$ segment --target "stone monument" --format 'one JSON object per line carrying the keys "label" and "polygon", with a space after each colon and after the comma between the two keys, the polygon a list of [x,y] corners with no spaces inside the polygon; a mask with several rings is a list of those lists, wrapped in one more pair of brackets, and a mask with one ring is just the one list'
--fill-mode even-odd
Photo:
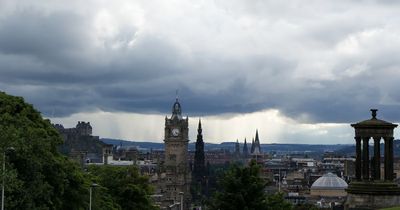
{"label": "stone monument", "polygon": [[[345,209],[349,209],[353,210],[360,209],[377,209],[385,207],[400,206],[400,189],[394,181],[395,175],[393,171],[393,132],[397,125],[392,123],[381,120],[377,118],[377,109],[371,109],[372,114],[372,118],[358,123],[352,124],[351,125],[355,130],[356,152],[356,170],[355,179],[350,184],[347,190],[348,194],[345,206]],[[382,138],[384,143],[384,154],[383,159],[384,173],[382,177],[381,173],[381,151],[380,147]],[[373,142],[373,151],[372,158],[369,152],[369,143],[372,138]]]}

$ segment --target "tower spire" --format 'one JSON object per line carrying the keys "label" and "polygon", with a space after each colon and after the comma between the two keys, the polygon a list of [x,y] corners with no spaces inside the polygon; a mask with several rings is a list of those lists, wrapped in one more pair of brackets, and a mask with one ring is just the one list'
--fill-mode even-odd
{"label": "tower spire", "polygon": [[198,134],[201,134],[202,132],[201,118],[199,118],[198,129]]}
{"label": "tower spire", "polygon": [[205,174],[205,164],[204,145],[202,131],[201,123],[201,119],[199,119],[198,130],[197,138],[195,147],[194,164],[194,168],[193,172],[194,174],[194,178],[196,182],[202,180]]}
{"label": "tower spire", "polygon": [[258,129],[256,129],[255,141],[259,143]]}
{"label": "tower spire", "polygon": [[246,158],[248,157],[248,152],[247,141],[245,137],[243,148],[243,157]]}
{"label": "tower spire", "polygon": [[258,130],[257,128],[256,131],[256,132],[254,144],[254,148],[253,153],[260,154],[261,152],[261,148],[259,139]]}
{"label": "tower spire", "polygon": [[255,146],[254,138],[252,138],[251,148],[250,153],[252,154],[254,152]]}
{"label": "tower spire", "polygon": [[239,158],[240,156],[240,145],[238,139],[237,140],[235,144],[235,154],[236,158]]}

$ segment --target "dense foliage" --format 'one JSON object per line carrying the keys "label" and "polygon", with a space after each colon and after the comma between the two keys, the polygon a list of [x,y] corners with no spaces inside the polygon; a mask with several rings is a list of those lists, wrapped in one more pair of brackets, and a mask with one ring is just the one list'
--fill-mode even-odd
{"label": "dense foliage", "polygon": [[57,132],[48,120],[43,120],[39,112],[34,109],[32,105],[26,104],[22,97],[16,97],[0,92],[0,153],[5,155],[6,159],[0,156],[1,163],[6,162],[6,171],[0,175],[5,178],[5,209],[12,209],[88,209],[89,203],[89,188],[93,181],[97,181],[102,186],[93,190],[93,205],[98,209],[154,209],[148,197],[151,192],[146,180],[138,174],[137,170],[132,167],[123,168],[98,166],[91,168],[85,173],[78,165],[59,153],[57,147],[62,144],[62,140]]}
{"label": "dense foliage", "polygon": [[294,210],[318,210],[319,208],[314,205],[309,203],[304,203],[306,204],[299,204],[294,206],[293,209]]}
{"label": "dense foliage", "polygon": [[219,181],[220,190],[215,193],[210,203],[211,210],[285,210],[293,208],[290,203],[286,202],[281,194],[267,195],[264,190],[266,185],[265,181],[260,176],[260,167],[253,160],[248,167],[240,167],[236,165],[232,166],[232,168],[225,173],[223,177]]}
{"label": "dense foliage", "polygon": [[87,194],[87,189],[85,185],[85,179],[83,175],[75,164],[69,161],[57,151],[57,145],[61,144],[62,140],[57,132],[52,126],[48,120],[43,120],[39,113],[31,105],[24,103],[23,98],[9,96],[4,93],[0,93],[0,150],[7,153],[6,176],[6,200],[5,204],[7,209],[78,209],[85,204],[87,199],[83,195]]}
{"label": "dense foliage", "polygon": [[[137,168],[133,166],[92,166],[87,169],[90,174],[96,174],[93,178],[93,182],[99,184],[99,187],[93,190],[94,194],[98,190],[105,190],[110,197],[116,205],[123,209],[132,209],[145,210],[158,209],[153,206],[150,196],[152,189],[148,183],[147,177],[139,175]],[[103,198],[95,199],[99,202],[94,202],[93,209],[111,209],[111,207],[105,208],[102,202]]]}

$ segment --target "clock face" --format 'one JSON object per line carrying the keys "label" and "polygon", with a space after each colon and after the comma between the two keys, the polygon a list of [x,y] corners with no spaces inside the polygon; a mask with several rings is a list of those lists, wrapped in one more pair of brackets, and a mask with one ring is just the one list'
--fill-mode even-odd
{"label": "clock face", "polygon": [[178,128],[174,128],[172,131],[172,135],[174,136],[178,136],[180,132]]}

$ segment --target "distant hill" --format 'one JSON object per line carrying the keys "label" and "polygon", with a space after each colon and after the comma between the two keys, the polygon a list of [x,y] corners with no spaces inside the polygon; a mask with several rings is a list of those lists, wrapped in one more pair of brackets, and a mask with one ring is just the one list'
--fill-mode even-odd
{"label": "distant hill", "polygon": [[[333,152],[346,156],[355,156],[355,144],[345,144],[323,145],[301,144],[261,144],[262,152],[272,153],[283,154],[281,153],[290,154],[306,154],[312,157],[319,157],[325,152]],[[117,139],[103,138],[100,140],[108,144],[112,144],[117,146],[120,145],[126,146],[131,145],[138,146],[140,150],[164,150],[164,143],[149,142],[143,141],[130,141]],[[223,149],[227,150],[234,151],[235,146],[235,142],[223,142],[219,144],[209,143],[205,143],[205,151],[215,150],[219,150]],[[400,157],[400,140],[395,140],[393,148],[395,157]],[[189,151],[195,151],[195,142],[191,142],[189,145]],[[381,144],[381,154],[384,155],[384,144]],[[370,145],[370,154],[373,154],[373,145]],[[242,152],[243,144],[240,144],[241,153]],[[250,150],[251,143],[247,145]]]}
{"label": "distant hill", "polygon": [[[348,156],[355,156],[355,145],[349,145],[346,147],[344,147],[336,151],[339,155],[340,154]],[[399,139],[395,139],[393,143],[393,148],[394,156],[396,157],[400,157],[400,141]],[[384,155],[384,145],[382,140],[381,143],[380,147],[381,153],[381,155]],[[374,150],[373,143],[369,148],[369,154],[373,155],[374,151],[373,148]],[[372,141],[369,142],[372,143]]]}
{"label": "distant hill", "polygon": [[[270,153],[270,152],[283,153],[317,153],[321,154],[328,151],[333,152],[340,151],[345,150],[353,145],[344,145],[339,144],[331,145],[322,145],[300,144],[261,144],[262,151]],[[152,149],[157,150],[164,150],[164,143],[160,143],[141,141],[130,141],[117,139],[103,138],[102,137],[102,141],[108,144],[128,146],[137,146],[141,149],[146,150]],[[216,150],[225,149],[233,151],[235,147],[235,142],[223,142],[219,144],[209,143],[205,143],[205,150]],[[189,145],[189,150],[194,151],[195,149],[195,142],[191,142]],[[243,147],[243,144],[240,144],[241,151]],[[251,143],[247,145],[250,150]]]}
{"label": "distant hill", "polygon": [[118,139],[102,138],[100,140],[108,144],[112,144],[116,146],[137,146],[142,149],[154,149],[159,150],[164,149],[164,147],[163,143],[149,142],[143,141],[137,142],[139,141],[130,141]]}
{"label": "distant hill", "polygon": [[[151,142],[143,141],[130,141],[117,139],[103,138],[100,140],[108,144],[112,144],[116,146],[122,145],[123,146],[137,146],[141,149],[145,149],[150,150],[148,149],[159,150],[164,150],[164,143]],[[222,149],[224,149],[224,146],[217,146],[220,144],[206,143],[205,144],[205,150]],[[191,142],[190,144],[189,142],[189,150],[195,150],[195,142]]]}

